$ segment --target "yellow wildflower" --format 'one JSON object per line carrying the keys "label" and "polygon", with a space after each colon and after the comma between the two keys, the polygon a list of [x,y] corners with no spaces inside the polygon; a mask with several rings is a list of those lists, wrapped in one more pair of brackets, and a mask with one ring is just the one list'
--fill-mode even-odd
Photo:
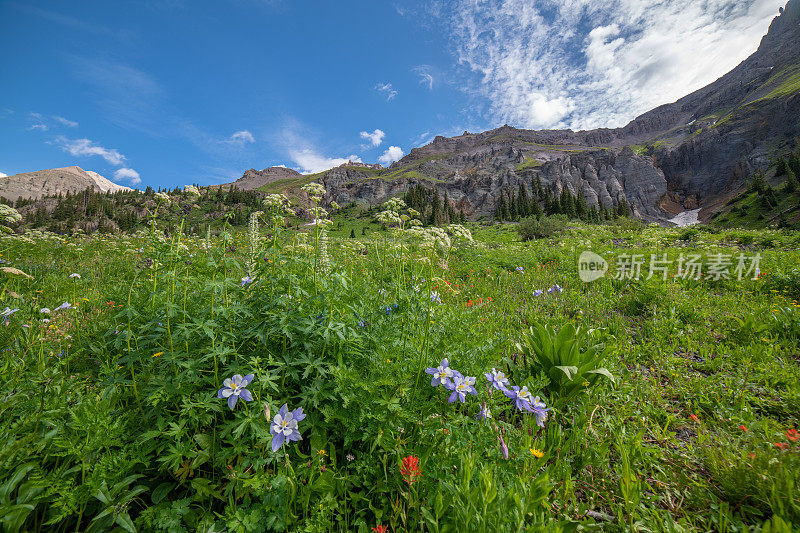
{"label": "yellow wildflower", "polygon": [[543,451],[534,447],[529,449],[530,453],[537,458],[539,458],[543,457],[544,453]]}

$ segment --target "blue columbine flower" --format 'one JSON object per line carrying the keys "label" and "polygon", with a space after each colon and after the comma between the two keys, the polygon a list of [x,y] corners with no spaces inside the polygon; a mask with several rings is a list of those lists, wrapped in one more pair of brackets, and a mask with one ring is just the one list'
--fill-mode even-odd
{"label": "blue columbine flower", "polygon": [[533,398],[530,392],[528,391],[527,386],[523,386],[520,390],[520,386],[513,386],[509,389],[503,390],[503,393],[508,397],[513,400],[517,408],[517,409],[532,412],[533,410],[530,402]]}
{"label": "blue columbine flower", "polygon": [[249,284],[253,282],[253,278],[249,276],[244,276],[246,277],[241,278],[241,284],[240,282],[239,286],[244,286]]}
{"label": "blue columbine flower", "polygon": [[516,271],[522,274],[524,274],[524,268],[522,266],[518,266],[517,268],[516,266]]}
{"label": "blue columbine flower", "polygon": [[230,409],[233,410],[240,396],[244,401],[253,401],[252,394],[246,388],[255,376],[253,374],[249,374],[243,377],[237,373],[232,378],[224,380],[223,387],[218,391],[217,398],[227,398],[227,403]]}
{"label": "blue columbine flower", "polygon": [[11,309],[10,307],[6,307],[1,313],[0,311],[0,317],[2,317],[2,321],[5,325],[8,323],[11,315],[19,311],[19,309]]}
{"label": "blue columbine flower", "polygon": [[510,384],[506,376],[502,371],[497,371],[494,367],[490,372],[485,373],[485,378],[497,389],[502,391],[507,389]]}
{"label": "blue columbine flower", "polygon": [[533,291],[533,296],[536,297],[542,296],[544,293],[544,291],[538,289]]}
{"label": "blue columbine flower", "polygon": [[440,304],[442,303],[440,297],[439,293],[435,291],[432,291],[431,294],[431,299],[432,301]]}
{"label": "blue columbine flower", "polygon": [[66,309],[69,309],[73,307],[73,305],[66,301],[60,305],[53,310],[53,312],[55,312]]}
{"label": "blue columbine flower", "polygon": [[449,367],[449,363],[447,358],[444,358],[438,367],[431,367],[426,369],[425,372],[433,376],[431,382],[431,386],[438,386],[441,384],[446,384],[449,380],[455,376],[456,372]]}
{"label": "blue columbine flower", "polygon": [[555,284],[550,288],[548,292],[551,294],[555,293],[559,293],[563,292],[563,288],[561,287],[557,284]]}
{"label": "blue columbine flower", "polygon": [[544,427],[544,423],[547,419],[548,416],[547,411],[551,410],[551,408],[545,408],[545,403],[541,401],[537,395],[530,403],[531,408],[530,410],[534,415],[537,423],[540,427]]}
{"label": "blue columbine flower", "polygon": [[274,418],[272,423],[270,432],[273,436],[272,443],[272,451],[275,452],[287,441],[298,441],[303,439],[299,431],[298,423],[306,417],[302,408],[298,408],[291,412],[289,412],[287,404],[284,404]]}
{"label": "blue columbine flower", "polygon": [[476,379],[475,377],[464,376],[459,373],[455,373],[452,382],[446,382],[445,387],[452,391],[447,403],[453,403],[458,399],[463,403],[465,403],[466,394],[478,395],[474,386]]}

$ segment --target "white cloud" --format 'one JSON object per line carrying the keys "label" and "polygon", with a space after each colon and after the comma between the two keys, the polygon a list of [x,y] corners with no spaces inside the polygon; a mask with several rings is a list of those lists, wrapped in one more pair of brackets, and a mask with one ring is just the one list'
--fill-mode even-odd
{"label": "white cloud", "polygon": [[73,140],[60,136],[54,140],[63,150],[74,156],[100,156],[109,163],[115,165],[122,165],[127,158],[115,149],[108,149],[98,145],[86,138]]}
{"label": "white cloud", "polygon": [[361,138],[369,141],[373,147],[377,147],[382,143],[386,133],[379,129],[376,129],[371,133],[364,131],[360,132],[360,136]]}
{"label": "white cloud", "polygon": [[411,143],[413,147],[420,147],[428,144],[434,139],[435,135],[429,131],[427,131],[420,134],[413,139],[412,139]]}
{"label": "white cloud", "polygon": [[419,65],[412,70],[420,76],[419,83],[427,86],[431,90],[433,89],[434,79],[430,72],[431,68],[429,65]]}
{"label": "white cloud", "polygon": [[379,162],[385,166],[387,166],[396,161],[402,158],[404,154],[402,148],[395,146],[390,146],[378,159]]}
{"label": "white cloud", "polygon": [[127,181],[132,185],[137,185],[141,183],[140,174],[133,169],[129,168],[120,168],[115,171],[114,176],[115,180],[123,180]]}
{"label": "white cloud", "polygon": [[398,93],[393,87],[391,83],[379,83],[373,88],[378,91],[386,94],[387,101],[391,101]]}
{"label": "white cloud", "polygon": [[73,128],[79,126],[78,122],[66,119],[66,118],[59,116],[53,116],[53,119],[63,125],[68,127],[72,127]]}
{"label": "white cloud", "polygon": [[297,164],[302,174],[310,174],[324,171],[348,162],[361,162],[360,156],[352,155],[347,158],[333,158],[325,156],[317,152],[310,148],[303,148],[305,149],[290,150],[289,154],[291,159]]}
{"label": "white cloud", "polygon": [[247,143],[254,143],[255,141],[254,137],[250,131],[246,130],[236,131],[228,140],[224,142],[243,145]]}
{"label": "white cloud", "polygon": [[0,178],[7,177],[8,175],[2,172],[0,172]]}
{"label": "white cloud", "polygon": [[621,126],[638,115],[662,104],[671,102],[712,82],[733,68],[756,49],[771,20],[786,0],[667,0],[651,3],[632,0],[498,0],[457,0],[450,14],[454,48],[458,61],[479,78],[473,95],[488,103],[493,122],[532,128],[569,127],[575,129]]}
{"label": "white cloud", "polygon": [[44,124],[34,124],[28,128],[28,130],[32,130],[47,131],[49,130],[48,126]]}

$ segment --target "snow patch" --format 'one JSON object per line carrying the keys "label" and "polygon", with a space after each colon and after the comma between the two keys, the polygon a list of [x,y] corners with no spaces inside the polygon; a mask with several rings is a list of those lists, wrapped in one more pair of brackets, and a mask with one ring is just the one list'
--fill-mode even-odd
{"label": "snow patch", "polygon": [[700,209],[694,209],[696,210],[685,211],[678,214],[668,221],[679,227],[683,227],[693,225],[699,223],[699,215]]}

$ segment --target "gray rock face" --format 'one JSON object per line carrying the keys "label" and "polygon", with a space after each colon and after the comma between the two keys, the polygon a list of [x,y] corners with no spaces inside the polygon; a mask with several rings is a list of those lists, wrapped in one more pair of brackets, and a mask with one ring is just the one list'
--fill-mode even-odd
{"label": "gray rock face", "polygon": [[295,170],[283,167],[269,167],[260,171],[251,168],[244,173],[242,177],[232,183],[211,186],[211,188],[227,188],[231,186],[243,190],[252,190],[274,182],[302,177],[302,175]]}
{"label": "gray rock face", "polygon": [[130,191],[129,187],[118,185],[108,180],[99,174],[91,171],[85,171],[78,166],[50,169],[18,174],[0,178],[0,196],[15,201],[19,198],[28,199],[38,199],[42,197],[83,191],[89,187],[102,192],[123,190]]}

